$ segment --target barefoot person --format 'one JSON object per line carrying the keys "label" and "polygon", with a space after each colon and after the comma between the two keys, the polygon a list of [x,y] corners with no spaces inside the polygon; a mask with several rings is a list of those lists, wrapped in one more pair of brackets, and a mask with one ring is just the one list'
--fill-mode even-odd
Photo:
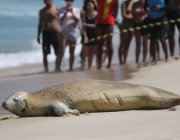
{"label": "barefoot person", "polygon": [[[134,26],[135,30],[134,32],[136,43],[136,63],[139,63],[139,57],[141,49],[141,38],[142,36],[143,55],[143,63],[145,63],[147,52],[147,29],[142,28],[143,26],[143,25],[147,24],[145,23],[145,19],[148,17],[148,13],[144,8],[145,0],[140,0],[136,2],[133,5],[133,14]],[[137,27],[141,27],[141,28],[140,30],[136,29]]]}
{"label": "barefoot person", "polygon": [[[58,34],[59,28],[58,16],[59,8],[55,6],[52,4],[52,0],[44,0],[44,2],[46,6],[42,9],[39,12],[39,16],[38,33],[37,40],[40,45],[40,35],[43,30],[42,37],[43,41],[42,41],[43,59],[43,61],[45,72],[48,72],[48,64],[47,55],[50,54],[50,45],[53,45],[54,51],[57,56],[58,48],[58,43],[59,43],[58,39],[59,33]],[[57,58],[56,61],[57,62]],[[55,64],[57,65],[57,63]]]}
{"label": "barefoot person", "polygon": [[96,49],[97,41],[94,41],[90,42],[92,38],[96,38],[96,22],[97,14],[98,14],[95,8],[96,6],[93,0],[89,0],[89,1],[86,6],[86,8],[83,14],[82,15],[83,23],[83,27],[84,33],[83,31],[84,38],[85,40],[83,41],[88,41],[88,43],[84,43],[83,48],[83,57],[82,66],[82,70],[84,70],[85,62],[87,56],[88,58],[88,69],[91,69],[93,58],[93,57],[96,53]]}
{"label": "barefoot person", "polygon": [[[159,39],[162,45],[165,56],[165,60],[167,63],[168,59],[168,53],[166,40],[169,26],[168,24],[162,24],[158,26],[151,27],[149,31],[150,33],[150,38],[152,50],[152,55],[153,59],[152,60],[152,64],[156,64],[156,52],[158,39]],[[150,24],[154,23],[167,21],[166,11],[161,11],[157,10],[157,9],[165,7],[165,1],[163,0],[146,0],[146,2],[145,7],[149,7],[150,10],[149,15],[149,22]]]}
{"label": "barefoot person", "polygon": [[101,36],[101,37],[105,35],[111,35],[109,36],[108,36],[104,39],[100,39],[98,42],[98,47],[97,52],[98,52],[97,56],[98,60],[98,64],[97,68],[100,69],[102,68],[102,58],[103,48],[104,40],[106,41],[107,45],[108,63],[107,68],[110,68],[111,64],[111,62],[113,54],[113,50],[112,37],[111,33],[113,33],[114,27],[114,26],[118,12],[118,0],[97,0],[98,5],[98,9],[97,26],[97,36]]}
{"label": "barefoot person", "polygon": [[[132,39],[133,35],[133,32],[131,31],[129,31],[130,28],[133,28],[133,18],[132,14],[133,0],[127,0],[123,2],[121,6],[121,11],[123,19],[123,20],[120,26],[119,27],[121,33],[120,36],[120,43],[118,53],[119,57],[119,61],[120,65],[125,64],[126,64],[128,54],[130,43]],[[123,32],[123,30],[128,30],[128,31],[127,32]]]}
{"label": "barefoot person", "polygon": [[59,39],[59,47],[58,58],[58,62],[57,71],[58,71],[62,70],[60,68],[63,55],[65,47],[64,44],[69,45],[69,50],[70,55],[69,64],[69,71],[73,71],[74,57],[75,45],[77,41],[80,36],[80,30],[78,25],[80,18],[80,10],[77,8],[73,6],[73,4],[74,0],[65,0],[66,2],[66,6],[61,8],[60,7],[59,16],[59,20],[61,28]]}
{"label": "barefoot person", "polygon": [[[180,32],[180,22],[178,21],[177,21],[180,17],[180,1],[178,0],[165,0],[166,6],[163,8],[156,9],[159,11],[166,11],[167,16],[169,21],[170,21],[169,24],[169,35],[168,33],[169,37],[168,35],[169,44],[170,54],[173,59],[175,52],[175,27],[177,27],[179,34]],[[171,22],[171,21],[175,21],[176,22]],[[180,42],[179,43],[180,45]]]}

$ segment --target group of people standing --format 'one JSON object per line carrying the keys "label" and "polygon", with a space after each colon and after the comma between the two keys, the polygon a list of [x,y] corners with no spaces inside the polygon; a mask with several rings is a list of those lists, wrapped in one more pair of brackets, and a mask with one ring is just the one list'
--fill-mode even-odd
{"label": "group of people standing", "polygon": [[[178,0],[139,0],[135,2],[132,1],[134,0],[125,0],[127,1],[123,2],[121,7],[123,20],[119,27],[121,32],[120,37],[121,41],[119,49],[119,56],[120,64],[126,64],[129,46],[130,43],[134,34],[136,42],[136,63],[139,63],[140,48],[142,43],[143,49],[143,62],[145,63],[148,50],[148,41],[146,40],[150,39],[150,55],[152,59],[152,64],[156,64],[157,59],[157,55],[159,58],[159,43],[158,43],[160,40],[165,56],[165,61],[168,61],[168,45],[166,41],[167,38],[169,42],[169,48],[171,56],[172,57],[174,57],[175,37],[174,38],[175,32],[175,27],[176,25],[178,29],[180,32],[180,23],[176,20],[180,18],[180,1]],[[123,32],[124,29],[128,30],[127,32]],[[135,30],[129,30],[133,28]]]}
{"label": "group of people standing", "polygon": [[[40,35],[43,30],[43,41],[42,45],[43,51],[43,60],[45,71],[48,71],[48,65],[47,56],[50,52],[50,45],[53,45],[56,56],[57,54],[55,65],[55,71],[61,71],[61,64],[64,52],[65,46],[69,46],[70,59],[69,60],[69,71],[73,71],[74,56],[75,44],[77,43],[77,39],[81,36],[83,45],[82,50],[82,70],[84,68],[86,57],[88,58],[88,67],[90,70],[94,54],[96,54],[97,58],[97,68],[101,70],[102,64],[103,45],[106,44],[107,54],[109,62],[108,63],[107,68],[110,68],[113,53],[112,38],[114,26],[116,19],[118,11],[118,0],[104,0],[106,1],[98,0],[84,0],[84,5],[82,11],[79,9],[73,6],[74,0],[65,0],[67,6],[59,8],[53,5],[51,0],[44,0],[45,6],[39,13],[38,38],[38,42],[40,42]],[[102,39],[92,41],[92,38],[96,38],[98,36],[102,36],[106,34],[112,34]],[[82,21],[82,27],[80,27],[80,21]],[[60,31],[58,37],[57,36],[57,31]]]}
{"label": "group of people standing", "polygon": [[[44,0],[46,6],[39,12],[38,39],[39,44],[40,42],[40,35],[42,31],[42,40],[43,60],[45,71],[48,72],[48,65],[47,56],[50,52],[50,45],[52,45],[54,49],[56,56],[55,67],[55,71],[61,71],[61,64],[65,48],[68,44],[69,48],[70,57],[69,62],[69,71],[73,71],[74,57],[74,52],[77,41],[81,35],[82,41],[82,51],[81,55],[82,61],[82,70],[85,66],[86,58],[88,58],[88,68],[90,69],[92,65],[93,57],[95,54],[96,56],[97,69],[101,69],[103,62],[103,56],[107,54],[108,61],[107,68],[110,68],[113,54],[113,46],[112,39],[113,35],[114,25],[117,24],[121,33],[120,36],[120,44],[118,52],[119,56],[119,60],[120,64],[126,64],[130,42],[134,34],[135,35],[136,43],[136,62],[139,63],[139,57],[141,45],[141,36],[143,39],[143,62],[145,62],[147,53],[147,38],[150,37],[150,54],[151,54],[153,63],[156,63],[156,49],[158,45],[158,40],[160,40],[165,54],[165,60],[168,60],[167,46],[166,41],[168,30],[169,24],[162,24],[158,26],[155,26],[150,29],[148,28],[143,28],[139,29],[137,28],[150,23],[161,22],[167,20],[167,13],[172,14],[169,18],[180,18],[180,9],[178,0],[140,0],[134,3],[133,0],[127,0],[122,3],[121,7],[122,17],[123,19],[121,23],[117,20],[119,5],[118,0],[84,0],[84,4],[82,10],[79,9],[73,6],[74,0],[65,0],[67,6],[60,8],[53,5],[52,0]],[[169,35],[169,40],[171,56],[175,55],[174,54],[174,37],[172,32],[172,35]],[[175,24],[176,24],[179,30],[180,24],[175,22],[170,27],[173,33]],[[136,30],[128,30],[132,28]],[[104,53],[104,45],[106,50]],[[82,25],[79,24],[82,22]]]}

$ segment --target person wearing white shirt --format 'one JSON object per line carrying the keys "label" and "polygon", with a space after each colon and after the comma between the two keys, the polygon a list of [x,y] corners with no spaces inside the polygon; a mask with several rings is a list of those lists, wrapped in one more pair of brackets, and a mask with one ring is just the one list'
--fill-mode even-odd
{"label": "person wearing white shirt", "polygon": [[78,25],[79,24],[80,16],[80,11],[78,8],[74,7],[73,8],[73,4],[74,0],[65,0],[66,2],[66,6],[61,8],[60,9],[59,14],[60,32],[59,44],[58,61],[58,66],[57,71],[58,71],[62,70],[60,68],[63,55],[64,49],[65,48],[64,45],[69,45],[70,53],[69,67],[69,71],[73,71],[74,55],[75,45],[80,35],[80,29]]}

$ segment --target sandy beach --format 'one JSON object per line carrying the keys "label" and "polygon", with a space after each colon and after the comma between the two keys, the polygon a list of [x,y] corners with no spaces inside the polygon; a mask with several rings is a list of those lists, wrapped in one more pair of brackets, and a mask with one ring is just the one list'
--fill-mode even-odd
{"label": "sandy beach", "polygon": [[[9,113],[1,108],[0,111],[0,139],[3,140],[41,140],[39,139],[47,140],[51,139],[53,140],[60,139],[67,140],[71,139],[76,140],[101,140],[117,139],[130,140],[134,139],[143,140],[166,140],[179,139],[180,135],[180,118],[179,120],[180,112],[178,107],[177,111],[161,110],[137,110],[117,112],[92,113],[86,114],[81,114],[80,116],[62,117],[49,117],[19,118]],[[31,65],[18,68],[0,70],[0,104],[11,94],[17,91],[24,91],[31,92],[39,90],[45,87],[69,81],[81,79],[95,79],[102,80],[119,81],[137,84],[141,84],[155,87],[163,89],[180,95],[180,79],[179,81],[180,73],[179,71],[180,67],[180,60],[172,60],[167,63],[163,61],[158,63],[156,66],[150,65],[144,67],[142,66],[138,68],[133,62],[126,66],[119,66],[117,56],[114,57],[111,69],[106,69],[105,67],[101,70],[94,69],[89,71],[81,71],[77,68],[74,72],[58,73],[50,73],[46,74],[40,72],[42,68],[41,64]],[[52,68],[53,64],[51,64]]]}

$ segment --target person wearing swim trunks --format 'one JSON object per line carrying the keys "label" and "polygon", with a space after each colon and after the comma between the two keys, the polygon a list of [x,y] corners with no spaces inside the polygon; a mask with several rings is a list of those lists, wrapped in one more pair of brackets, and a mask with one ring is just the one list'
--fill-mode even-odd
{"label": "person wearing swim trunks", "polygon": [[98,40],[97,58],[97,62],[98,62],[97,68],[100,69],[102,68],[102,62],[103,46],[105,41],[107,45],[108,63],[107,68],[110,68],[113,54],[112,34],[114,29],[114,25],[116,21],[116,19],[118,12],[118,0],[97,0],[98,6],[97,26],[97,37],[103,37],[104,35],[108,35],[108,36],[102,39],[102,38]]}
{"label": "person wearing swim trunks", "polygon": [[[152,64],[156,64],[156,51],[158,39],[159,39],[162,45],[165,56],[165,60],[167,63],[168,59],[168,53],[166,39],[168,35],[168,31],[169,25],[167,24],[163,24],[159,25],[155,25],[155,26],[150,28],[149,30],[150,34],[151,47],[152,51]],[[159,22],[162,23],[163,21],[167,21],[166,11],[156,11],[157,6],[158,7],[161,8],[165,7],[165,1],[163,0],[147,0],[146,7],[149,7],[150,10],[149,15],[149,24],[155,24]]]}
{"label": "person wearing swim trunks", "polygon": [[[42,33],[42,41],[43,59],[43,63],[45,71],[46,72],[48,72],[48,62],[47,57],[49,53],[50,55],[50,45],[52,45],[54,49],[55,55],[57,56],[58,51],[58,46],[59,40],[58,42],[59,30],[59,23],[58,18],[59,8],[55,6],[52,4],[52,0],[44,0],[44,2],[46,6],[42,9],[39,12],[39,18],[38,31],[37,40],[40,45],[40,39],[41,31]],[[57,66],[57,57],[56,58],[56,64],[55,69]],[[42,32],[42,29],[44,31]]]}
{"label": "person wearing swim trunks", "polygon": [[[141,37],[142,35],[143,53],[143,63],[145,63],[147,52],[147,29],[143,28],[144,23],[145,25],[145,20],[148,16],[148,12],[144,9],[145,0],[140,0],[136,2],[133,5],[132,11],[133,11],[134,28],[135,29],[134,32],[136,43],[136,63],[139,63],[139,57],[141,49],[140,50],[141,44]],[[141,27],[140,28],[140,29],[137,28]]]}
{"label": "person wearing swim trunks", "polygon": [[[169,21],[169,36],[168,34],[169,44],[171,57],[174,57],[175,40],[175,25],[180,33],[180,22],[176,20],[180,18],[180,1],[178,0],[165,0],[165,2],[166,6],[162,8],[159,8],[157,7],[156,11],[166,11],[167,17]],[[180,42],[179,43],[180,45]]]}
{"label": "person wearing swim trunks", "polygon": [[120,65],[125,64],[126,64],[128,54],[130,43],[132,39],[133,35],[133,31],[128,30],[131,29],[133,29],[133,18],[132,14],[133,0],[127,0],[123,2],[121,6],[121,11],[123,20],[121,24],[119,25],[120,33],[121,31],[120,36],[120,43],[118,53],[119,57],[119,61]]}
{"label": "person wearing swim trunks", "polygon": [[69,71],[73,71],[74,57],[75,45],[77,41],[80,36],[80,29],[78,24],[80,19],[80,10],[77,8],[73,6],[73,4],[74,0],[65,0],[66,2],[66,6],[61,8],[60,7],[59,16],[59,20],[61,28],[59,39],[59,44],[58,61],[58,66],[57,71],[61,71],[60,67],[65,47],[65,45],[69,45],[70,54],[69,65]]}
{"label": "person wearing swim trunks", "polygon": [[82,66],[82,70],[84,70],[85,62],[87,56],[88,58],[88,69],[90,69],[92,64],[94,54],[95,56],[97,51],[97,50],[96,46],[97,48],[97,42],[96,40],[92,41],[92,39],[96,39],[96,26],[97,14],[98,14],[95,8],[96,8],[96,6],[93,0],[89,0],[86,6],[86,10],[84,12],[82,16],[83,22],[83,34],[84,38],[83,49],[83,53]]}
{"label": "person wearing swim trunks", "polygon": [[[176,26],[180,34],[180,22],[176,20],[180,18],[180,1],[178,0],[166,0],[167,2],[167,6],[169,7],[166,12],[167,14],[168,20],[175,20],[175,22],[174,23],[170,22],[169,25],[169,38],[168,36],[169,41],[169,45],[170,49],[171,57],[174,57],[175,39],[175,26]],[[180,43],[179,41],[179,45],[180,47]]]}

